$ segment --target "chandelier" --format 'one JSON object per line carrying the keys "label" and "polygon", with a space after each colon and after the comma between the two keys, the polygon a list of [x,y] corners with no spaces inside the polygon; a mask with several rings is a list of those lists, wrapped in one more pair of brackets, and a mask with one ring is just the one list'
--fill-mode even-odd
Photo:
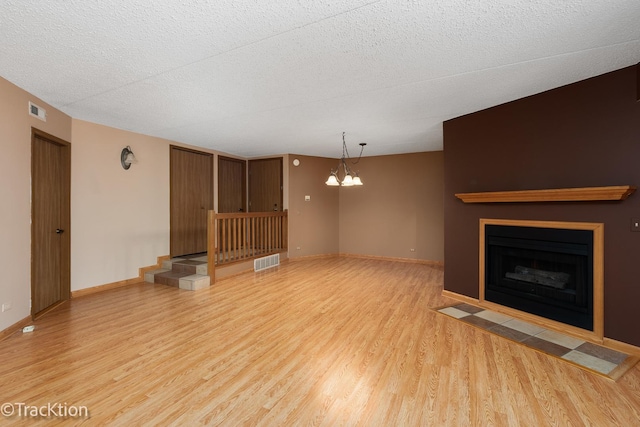
{"label": "chandelier", "polygon": [[[366,143],[360,143],[361,150],[357,160],[353,161],[349,155],[346,145],[345,138],[345,131],[342,135],[343,139],[343,151],[342,156],[335,170],[333,168],[330,175],[325,184],[329,186],[361,186],[363,184],[357,172],[353,172],[347,163],[347,158],[353,166],[359,162]],[[338,178],[342,170],[343,179]]]}

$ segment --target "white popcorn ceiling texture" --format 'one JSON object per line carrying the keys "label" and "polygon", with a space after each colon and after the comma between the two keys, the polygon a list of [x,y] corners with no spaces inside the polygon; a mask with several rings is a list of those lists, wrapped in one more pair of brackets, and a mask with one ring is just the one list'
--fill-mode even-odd
{"label": "white popcorn ceiling texture", "polygon": [[640,62],[640,0],[214,0],[48,0],[0,0],[0,75],[75,118],[247,157],[291,153],[339,158],[344,130],[351,154],[358,152],[358,143],[366,142],[365,156],[442,150],[442,121]]}

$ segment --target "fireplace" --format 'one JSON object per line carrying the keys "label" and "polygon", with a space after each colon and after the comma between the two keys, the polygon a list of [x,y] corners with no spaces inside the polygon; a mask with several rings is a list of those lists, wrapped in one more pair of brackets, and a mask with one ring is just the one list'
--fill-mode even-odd
{"label": "fireplace", "polygon": [[513,309],[568,326],[598,333],[602,332],[602,224],[499,220],[486,220],[481,220],[481,241],[480,254],[481,262],[480,293],[482,301]]}

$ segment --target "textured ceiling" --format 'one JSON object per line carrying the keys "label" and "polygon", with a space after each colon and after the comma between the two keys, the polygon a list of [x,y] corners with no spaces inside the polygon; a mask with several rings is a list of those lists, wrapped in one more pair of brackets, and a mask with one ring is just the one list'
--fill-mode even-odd
{"label": "textured ceiling", "polygon": [[75,118],[249,157],[287,153],[340,157],[343,130],[352,152],[357,152],[359,142],[367,142],[366,156],[442,149],[442,121],[640,62],[640,0],[268,0],[70,0],[64,1],[0,0],[0,75]]}

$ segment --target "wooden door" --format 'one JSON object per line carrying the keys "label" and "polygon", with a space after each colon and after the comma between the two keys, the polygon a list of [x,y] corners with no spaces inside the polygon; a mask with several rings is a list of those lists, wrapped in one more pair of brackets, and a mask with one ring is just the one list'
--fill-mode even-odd
{"label": "wooden door", "polygon": [[35,319],[60,303],[70,298],[70,144],[64,141],[32,128],[32,198],[31,253],[32,257],[31,270],[31,314]]}
{"label": "wooden door", "polygon": [[170,146],[170,253],[172,257],[198,253],[207,252],[207,211],[213,209],[213,155],[175,146]]}
{"label": "wooden door", "polygon": [[246,161],[220,156],[218,158],[218,213],[225,213],[246,212]]}
{"label": "wooden door", "polygon": [[282,193],[283,187],[283,165],[282,158],[249,160],[249,208],[250,212],[258,212],[283,211],[283,197]]}

